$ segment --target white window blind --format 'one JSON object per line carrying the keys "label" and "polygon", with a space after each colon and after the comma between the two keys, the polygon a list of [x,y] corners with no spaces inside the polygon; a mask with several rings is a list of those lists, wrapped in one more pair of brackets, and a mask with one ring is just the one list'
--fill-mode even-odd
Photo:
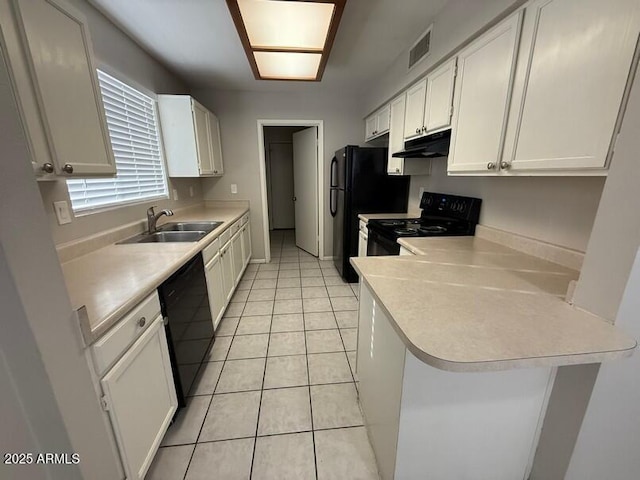
{"label": "white window blind", "polygon": [[68,179],[67,184],[74,212],[142,201],[167,196],[167,187],[159,136],[159,130],[154,100],[146,95],[98,69],[98,77],[112,146],[116,162],[117,174],[115,178],[93,179]]}

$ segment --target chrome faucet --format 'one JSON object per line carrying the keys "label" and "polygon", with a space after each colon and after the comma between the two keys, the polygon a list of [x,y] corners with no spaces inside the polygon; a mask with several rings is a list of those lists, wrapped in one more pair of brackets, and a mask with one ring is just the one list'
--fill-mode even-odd
{"label": "chrome faucet", "polygon": [[157,231],[156,223],[159,218],[164,215],[168,216],[172,216],[174,215],[173,211],[169,209],[165,209],[156,214],[154,211],[155,206],[151,206],[147,211],[148,232],[149,234],[154,233]]}

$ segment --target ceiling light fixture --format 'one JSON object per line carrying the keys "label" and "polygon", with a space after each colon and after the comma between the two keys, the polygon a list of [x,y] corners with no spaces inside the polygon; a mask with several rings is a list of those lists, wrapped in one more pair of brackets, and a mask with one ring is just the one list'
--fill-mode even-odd
{"label": "ceiling light fixture", "polygon": [[254,75],[257,80],[281,80],[320,81],[322,77],[344,8],[346,0],[226,0],[229,9]]}

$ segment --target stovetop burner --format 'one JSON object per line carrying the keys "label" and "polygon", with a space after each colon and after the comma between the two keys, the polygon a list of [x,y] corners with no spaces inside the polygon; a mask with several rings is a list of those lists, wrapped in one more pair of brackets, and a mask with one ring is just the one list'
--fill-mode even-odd
{"label": "stovetop burner", "polygon": [[449,230],[446,227],[438,225],[428,225],[426,226],[422,226],[418,228],[419,231],[424,233],[431,234],[436,234],[445,233]]}
{"label": "stovetop burner", "polygon": [[398,228],[393,230],[396,235],[400,236],[407,236],[418,235],[418,230],[420,229],[404,227],[406,228]]}

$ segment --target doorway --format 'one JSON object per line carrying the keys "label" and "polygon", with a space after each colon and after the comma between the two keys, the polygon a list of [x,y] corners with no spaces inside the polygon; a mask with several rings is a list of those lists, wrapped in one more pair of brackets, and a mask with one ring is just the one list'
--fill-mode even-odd
{"label": "doorway", "polygon": [[323,204],[323,122],[316,120],[258,120],[259,148],[265,247],[265,262],[271,262],[271,238],[275,232],[278,236],[287,235],[293,238],[297,247],[318,258],[323,259],[323,223],[321,208]]}

